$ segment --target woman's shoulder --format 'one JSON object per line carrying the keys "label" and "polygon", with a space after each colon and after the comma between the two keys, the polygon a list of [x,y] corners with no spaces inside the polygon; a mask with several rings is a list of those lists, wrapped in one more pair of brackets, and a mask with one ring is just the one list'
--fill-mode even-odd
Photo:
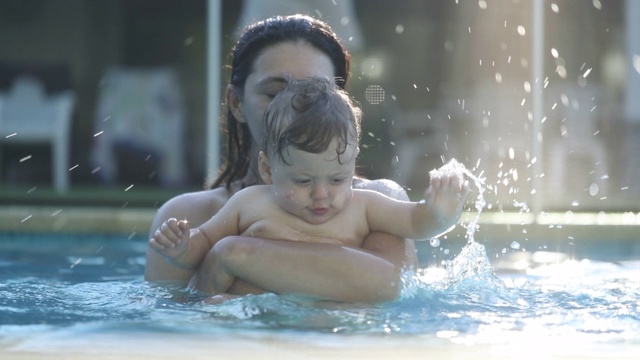
{"label": "woman's shoulder", "polygon": [[159,222],[161,223],[170,218],[174,218],[187,219],[191,222],[193,226],[203,223],[220,210],[229,199],[228,191],[224,188],[217,188],[215,189],[198,191],[180,194],[172,198],[163,204],[159,209],[155,217],[154,222]]}
{"label": "woman's shoulder", "polygon": [[372,190],[383,194],[398,200],[410,200],[404,188],[394,181],[389,179],[376,179],[372,180],[361,178],[355,178],[353,184],[354,188],[368,190]]}
{"label": "woman's shoulder", "polygon": [[228,192],[224,187],[214,189],[197,191],[180,194],[168,201],[167,204],[170,204],[174,206],[183,204],[192,207],[197,207],[201,209],[206,208],[211,208],[216,209],[222,207],[228,200],[230,196]]}

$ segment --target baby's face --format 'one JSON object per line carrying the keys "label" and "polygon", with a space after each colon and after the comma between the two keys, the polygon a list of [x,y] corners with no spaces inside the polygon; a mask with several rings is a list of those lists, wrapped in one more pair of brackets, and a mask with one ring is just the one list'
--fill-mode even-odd
{"label": "baby's face", "polygon": [[348,146],[345,153],[341,154],[339,162],[336,151],[337,142],[335,139],[324,153],[316,154],[305,152],[291,147],[285,151],[285,158],[289,166],[276,157],[271,159],[272,184],[278,204],[286,211],[312,224],[320,224],[326,222],[346,207],[350,202],[352,195],[352,182],[355,171],[355,166],[357,154],[357,148],[354,144]]}

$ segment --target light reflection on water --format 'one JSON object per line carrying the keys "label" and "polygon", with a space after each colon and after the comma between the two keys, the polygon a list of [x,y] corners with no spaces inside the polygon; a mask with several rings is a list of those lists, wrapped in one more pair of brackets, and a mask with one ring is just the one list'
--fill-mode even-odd
{"label": "light reflection on water", "polygon": [[405,289],[398,301],[377,305],[318,302],[296,296],[258,295],[229,301],[219,305],[202,305],[200,296],[180,289],[168,289],[149,285],[142,280],[142,265],[136,259],[122,262],[119,266],[109,267],[110,258],[72,267],[67,264],[21,265],[15,256],[2,260],[0,281],[0,337],[46,326],[47,331],[75,328],[79,331],[118,331],[127,332],[132,330],[180,333],[218,333],[263,331],[267,334],[286,331],[320,334],[336,333],[353,335],[378,336],[431,335],[454,342],[491,342],[508,339],[523,332],[544,333],[546,337],[560,336],[604,343],[640,343],[640,262],[613,263],[581,261],[572,261],[531,270],[527,273],[494,275],[482,246],[474,242],[469,244],[446,268],[429,268],[405,276]]}

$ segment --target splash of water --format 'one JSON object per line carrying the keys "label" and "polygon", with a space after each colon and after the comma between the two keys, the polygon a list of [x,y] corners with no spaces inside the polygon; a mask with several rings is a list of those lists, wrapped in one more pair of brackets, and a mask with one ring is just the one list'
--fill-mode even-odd
{"label": "splash of water", "polygon": [[[429,174],[432,176],[437,174],[444,175],[461,174],[471,180],[474,186],[477,188],[478,192],[475,203],[476,215],[474,219],[466,226],[467,230],[467,238],[469,243],[474,242],[474,235],[478,228],[478,222],[482,211],[486,205],[486,201],[484,197],[484,193],[486,188],[485,183],[485,179],[479,176],[476,176],[472,171],[468,169],[460,162],[454,158],[453,158],[440,168],[432,170]],[[465,181],[464,179],[460,179],[461,181]]]}
{"label": "splash of water", "polygon": [[468,279],[486,280],[492,283],[493,270],[483,245],[476,242],[474,238],[482,211],[486,205],[486,201],[484,197],[485,189],[485,179],[480,176],[477,176],[456,159],[452,159],[440,168],[432,171],[429,175],[448,175],[457,174],[468,179],[460,181],[471,181],[477,190],[477,196],[474,204],[476,213],[472,220],[466,225],[466,235],[468,242],[458,255],[453,259],[445,262],[444,272],[433,276],[433,274],[427,275],[424,271],[418,278],[410,276],[405,277],[405,295],[411,296],[417,286],[420,287],[420,283],[428,283],[438,289],[443,290],[452,288]]}

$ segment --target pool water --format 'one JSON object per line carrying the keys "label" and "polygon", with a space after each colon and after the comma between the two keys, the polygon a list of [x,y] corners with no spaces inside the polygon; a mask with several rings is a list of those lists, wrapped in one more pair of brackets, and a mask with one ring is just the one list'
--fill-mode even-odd
{"label": "pool water", "polygon": [[[431,267],[404,275],[405,288],[397,301],[378,305],[320,302],[300,297],[269,294],[241,298],[218,305],[204,305],[201,296],[182,289],[170,289],[154,286],[143,281],[145,240],[136,238],[86,236],[16,235],[0,235],[0,353],[44,352],[48,349],[99,349],[97,343],[103,344],[102,354],[111,350],[106,344],[121,344],[138,339],[124,351],[135,352],[146,337],[149,352],[138,353],[143,358],[169,354],[164,338],[169,338],[179,348],[195,338],[209,345],[213,339],[231,341],[235,352],[274,342],[281,345],[257,351],[282,351],[283,347],[301,346],[296,354],[318,355],[332,349],[344,355],[359,348],[381,357],[386,351],[400,355],[412,348],[446,354],[511,358],[541,358],[544,353],[553,358],[564,357],[640,358],[640,261],[604,262],[584,260],[569,260],[524,271],[496,274],[483,245],[472,241],[443,266]],[[99,342],[81,343],[93,336],[100,336]],[[485,349],[484,353],[473,350],[479,346]],[[180,351],[175,358],[186,355]]]}

